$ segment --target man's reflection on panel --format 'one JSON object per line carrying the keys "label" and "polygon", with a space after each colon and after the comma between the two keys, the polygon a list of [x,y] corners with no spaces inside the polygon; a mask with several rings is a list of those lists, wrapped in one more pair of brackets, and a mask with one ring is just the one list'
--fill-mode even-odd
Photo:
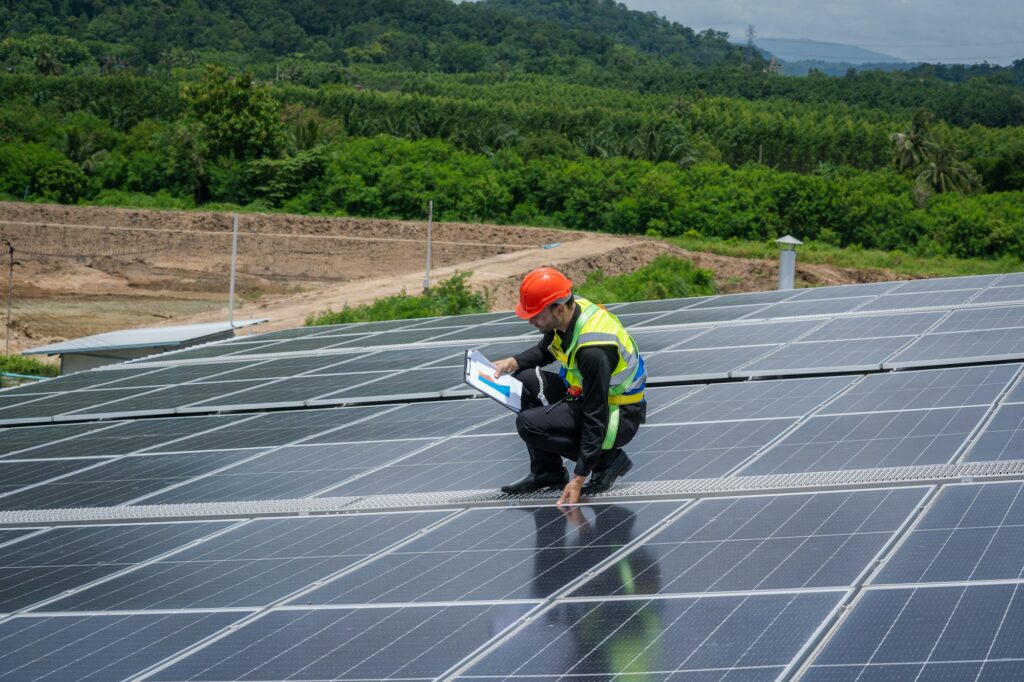
{"label": "man's reflection on panel", "polygon": [[[500,667],[505,673],[525,665],[518,674],[570,675],[600,678],[625,673],[634,674],[658,669],[659,652],[658,640],[662,627],[658,605],[644,599],[625,599],[565,603],[545,613],[540,622],[502,647]],[[635,538],[635,513],[628,508],[616,505],[601,505],[590,507],[544,507],[521,510],[534,516],[536,535],[532,596],[542,600],[608,559]],[[660,588],[660,577],[655,554],[644,546],[612,562],[570,596],[575,597],[626,597],[657,593]]]}

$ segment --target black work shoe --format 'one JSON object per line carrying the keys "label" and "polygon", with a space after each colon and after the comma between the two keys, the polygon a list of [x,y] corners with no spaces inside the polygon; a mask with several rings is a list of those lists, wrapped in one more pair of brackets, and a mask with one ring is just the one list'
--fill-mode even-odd
{"label": "black work shoe", "polygon": [[618,455],[611,464],[601,471],[592,472],[590,479],[581,489],[581,495],[586,496],[604,492],[610,489],[618,478],[631,470],[632,466],[632,462],[624,451],[620,451]]}
{"label": "black work shoe", "polygon": [[521,480],[501,487],[501,492],[508,494],[520,494],[529,493],[548,488],[562,488],[567,484],[569,479],[568,474],[563,467],[560,471],[550,472],[544,472],[536,474],[531,473]]}

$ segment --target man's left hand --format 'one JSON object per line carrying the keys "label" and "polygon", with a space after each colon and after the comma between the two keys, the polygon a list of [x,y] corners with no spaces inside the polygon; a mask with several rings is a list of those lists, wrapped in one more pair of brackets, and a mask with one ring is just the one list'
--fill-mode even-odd
{"label": "man's left hand", "polygon": [[557,506],[573,505],[578,503],[582,486],[585,480],[585,476],[574,476],[565,487],[562,494],[557,503]]}

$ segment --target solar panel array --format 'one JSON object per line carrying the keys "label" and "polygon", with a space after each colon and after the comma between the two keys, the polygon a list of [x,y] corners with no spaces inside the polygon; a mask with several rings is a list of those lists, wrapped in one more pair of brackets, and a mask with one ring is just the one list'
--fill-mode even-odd
{"label": "solar panel array", "polygon": [[1024,276],[996,275],[610,305],[634,333],[651,371],[648,421],[628,448],[636,466],[615,489],[577,508],[558,509],[552,492],[510,498],[495,490],[525,473],[527,459],[511,413],[463,388],[461,370],[466,347],[500,358],[537,342],[531,329],[507,313],[297,329],[219,342],[0,393],[0,679],[309,680],[672,677],[702,679],[1015,679],[1024,675],[1020,586],[1024,583],[1024,345]]}

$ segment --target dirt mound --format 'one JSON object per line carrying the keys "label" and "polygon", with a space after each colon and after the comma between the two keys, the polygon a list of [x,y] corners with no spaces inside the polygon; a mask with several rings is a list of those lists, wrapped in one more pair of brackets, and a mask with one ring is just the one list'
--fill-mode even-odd
{"label": "dirt mound", "polygon": [[[226,319],[231,253],[231,213],[138,210],[0,202],[0,235],[15,246],[11,352],[56,341],[122,328]],[[301,325],[309,314],[365,303],[385,295],[419,291],[423,284],[427,222],[264,214],[241,214],[238,246],[235,318],[270,318],[252,333]],[[511,226],[444,223],[432,225],[432,281],[446,278],[458,271],[472,271],[471,286],[489,290],[494,309],[512,308],[522,274],[542,265],[557,266],[578,281],[597,268],[610,275],[633,271],[666,251],[692,260],[700,267],[714,270],[720,293],[774,289],[777,281],[777,263],[688,252],[652,239]],[[797,264],[798,287],[895,279],[893,273],[852,271],[828,266]]]}

